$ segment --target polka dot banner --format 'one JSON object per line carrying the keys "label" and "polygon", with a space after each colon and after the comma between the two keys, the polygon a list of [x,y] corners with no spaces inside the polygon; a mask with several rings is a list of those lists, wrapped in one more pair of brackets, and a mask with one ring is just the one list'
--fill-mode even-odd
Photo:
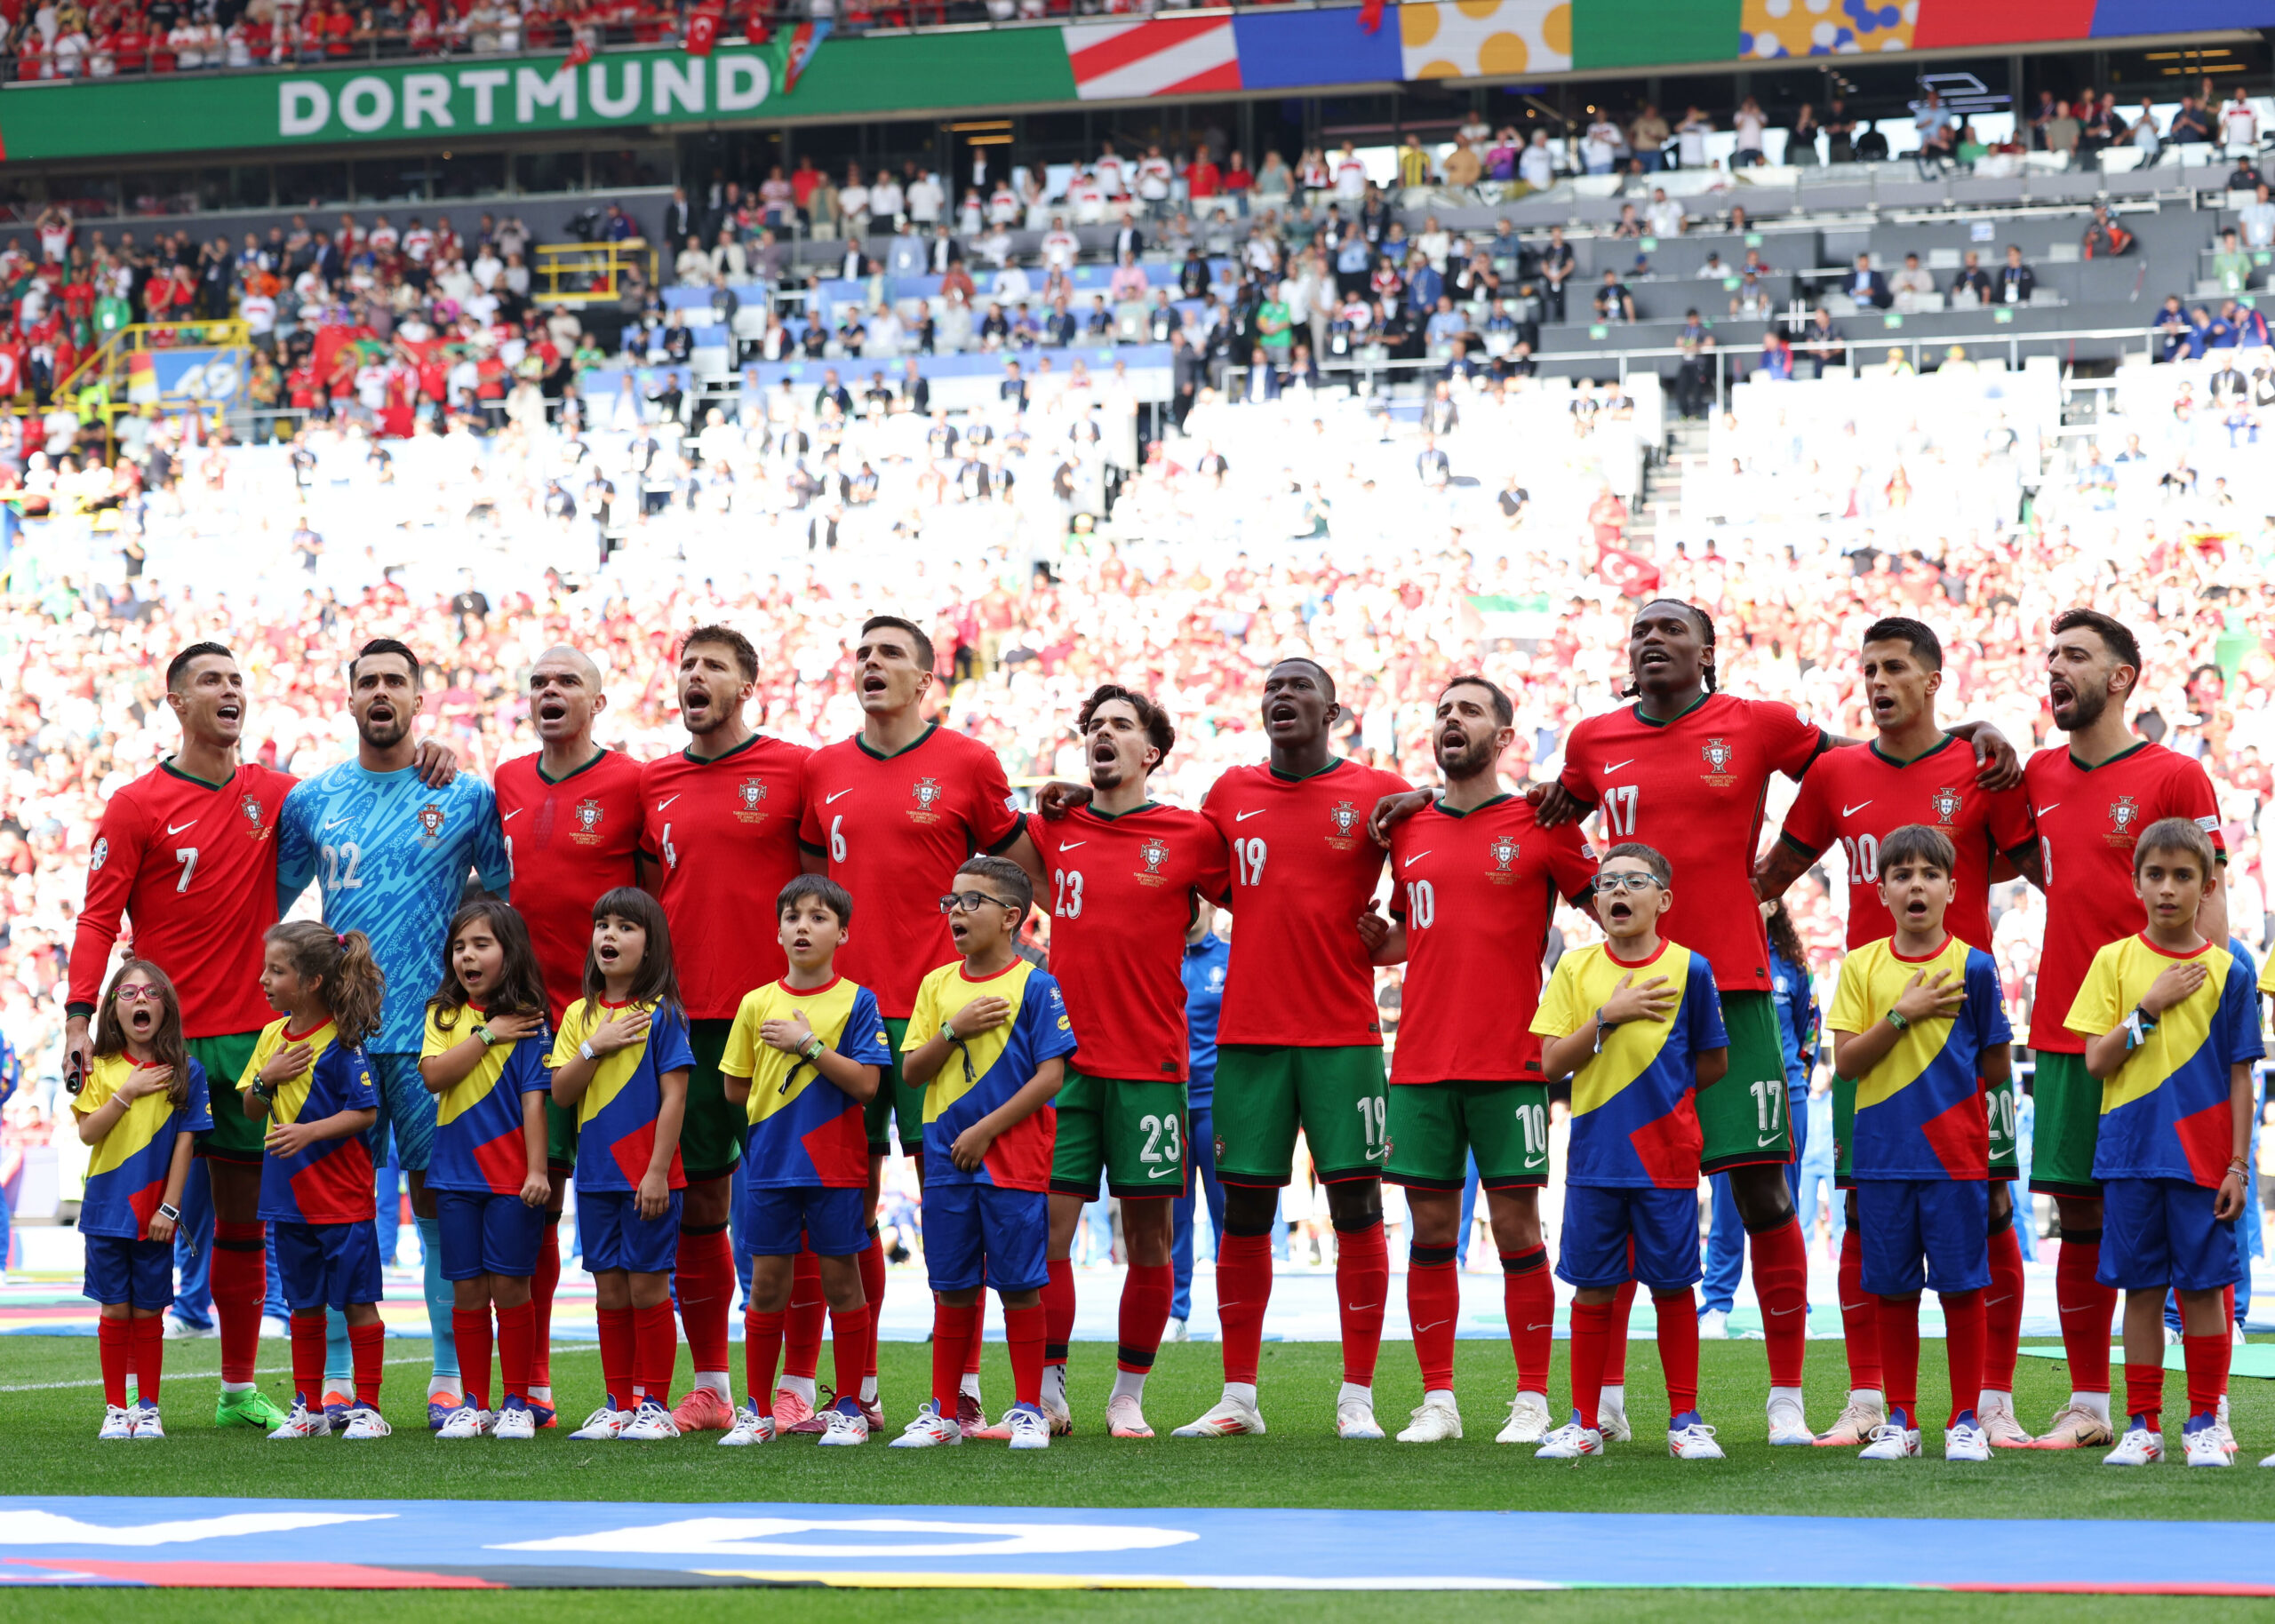
{"label": "polka dot banner", "polygon": [[1567,0],[1407,0],[1397,8],[1404,76],[1407,79],[1500,77],[1569,69],[1572,65],[1571,4]]}
{"label": "polka dot banner", "polygon": [[1740,55],[1750,60],[1903,51],[1912,47],[1920,0],[1893,4],[1887,0],[1744,0],[1741,16]]}

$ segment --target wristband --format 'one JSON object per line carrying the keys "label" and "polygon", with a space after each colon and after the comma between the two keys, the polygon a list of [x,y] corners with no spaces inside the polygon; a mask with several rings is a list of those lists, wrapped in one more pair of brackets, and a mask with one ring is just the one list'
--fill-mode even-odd
{"label": "wristband", "polygon": [[824,1052],[827,1046],[817,1034],[811,1038],[808,1045],[802,1047],[800,1052],[802,1058],[809,1063],[816,1061],[820,1054]]}
{"label": "wristband", "polygon": [[478,1023],[473,1030],[472,1035],[481,1042],[485,1048],[492,1047],[498,1040],[486,1023]]}
{"label": "wristband", "polygon": [[251,1087],[251,1093],[264,1104],[273,1104],[275,1097],[275,1087],[264,1080],[257,1078]]}
{"label": "wristband", "polygon": [[171,1204],[162,1202],[156,1209],[156,1215],[165,1218],[170,1222],[179,1222],[180,1216],[179,1209]]}
{"label": "wristband", "polygon": [[1887,1023],[1899,1033],[1907,1031],[1912,1023],[1909,1018],[1902,1015],[1898,1010],[1892,1008],[1884,1017]]}
{"label": "wristband", "polygon": [[1617,1023],[1608,1021],[1600,1007],[1595,1013],[1597,1031],[1592,1051],[1596,1055],[1601,1055],[1604,1039],[1616,1028]]}
{"label": "wristband", "polygon": [[953,1044],[961,1041],[953,1026],[952,1020],[943,1022],[939,1035],[942,1039]]}
{"label": "wristband", "polygon": [[599,1057],[587,1040],[580,1042],[579,1053],[581,1058],[588,1062],[597,1061]]}

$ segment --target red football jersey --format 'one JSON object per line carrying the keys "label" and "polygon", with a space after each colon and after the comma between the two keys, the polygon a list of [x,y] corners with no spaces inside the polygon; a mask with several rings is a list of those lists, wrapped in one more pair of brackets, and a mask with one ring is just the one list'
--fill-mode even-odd
{"label": "red football jersey", "polygon": [[1767,936],[1751,881],[1768,781],[1777,772],[1798,779],[1826,745],[1825,733],[1788,705],[1710,693],[1672,721],[1651,721],[1634,705],[1579,721],[1568,738],[1561,782],[1576,798],[1601,810],[1603,849],[1630,839],[1653,846],[1671,862],[1675,904],[1668,926],[1676,939],[1709,959],[1720,991],[1770,992]]}
{"label": "red football jersey", "polygon": [[781,975],[785,961],[777,940],[775,901],[781,888],[803,871],[797,843],[802,776],[810,750],[777,738],[758,736],[717,758],[697,758],[684,750],[643,764],[640,781],[643,816],[642,853],[662,865],[661,902],[672,931],[678,978],[689,1019],[731,1020],[748,991]]}
{"label": "red football jersey", "polygon": [[805,768],[804,810],[798,838],[805,849],[827,856],[829,874],[856,899],[855,927],[836,959],[837,972],[873,990],[883,1017],[906,1020],[926,974],[959,956],[938,904],[961,864],[975,852],[1001,852],[1011,845],[1026,824],[1000,761],[990,748],[968,736],[935,724],[909,746],[889,757],[874,754],[858,735],[813,752]]}
{"label": "red football jersey", "polygon": [[1079,1043],[1072,1065],[1087,1076],[1130,1080],[1187,1079],[1190,1060],[1182,966],[1193,891],[1213,901],[1224,894],[1229,864],[1224,840],[1214,825],[1198,813],[1152,803],[1114,817],[1084,807],[1056,824],[1038,818],[1028,826],[1050,876],[1050,973],[1060,984]]}
{"label": "red football jersey", "polygon": [[1217,1038],[1220,1043],[1325,1047],[1381,1045],[1369,953],[1355,926],[1374,896],[1385,855],[1367,833],[1366,823],[1377,800],[1409,788],[1398,775],[1338,759],[1307,778],[1287,778],[1264,765],[1230,768],[1210,787],[1201,810],[1228,842],[1233,860],[1228,904],[1236,916]]}
{"label": "red football jersey", "polygon": [[1542,1080],[1539,1039],[1529,1031],[1540,995],[1546,940],[1560,896],[1583,902],[1591,893],[1596,865],[1576,822],[1548,830],[1537,825],[1530,805],[1520,796],[1505,795],[1465,814],[1433,804],[1397,826],[1392,842],[1392,914],[1406,922],[1408,958],[1391,1082],[1398,1086],[1449,1080]]}
{"label": "red football jersey", "polygon": [[1994,860],[2024,853],[2036,839],[2024,788],[1995,792],[1979,787],[1972,746],[1947,734],[1942,743],[1911,761],[1898,761],[1871,743],[1829,751],[1811,767],[1788,814],[1780,839],[1812,861],[1839,841],[1849,885],[1847,944],[1850,950],[1894,936],[1896,926],[1878,892],[1879,846],[1892,831],[1912,824],[1937,829],[1952,840],[1956,852],[1956,896],[1946,915],[1945,928],[1962,942],[1988,951],[1992,945],[1987,890]]}
{"label": "red football jersey", "polygon": [[69,1006],[92,1013],[100,995],[124,912],[131,923],[133,952],[159,965],[174,983],[181,1004],[185,1037],[198,1038],[258,1032],[275,1018],[259,987],[265,932],[278,920],[276,829],[283,800],[297,779],[256,764],[243,764],[225,784],[206,784],[175,768],[170,759],[109,798],[92,849],[84,904],[78,917],[70,962]]}
{"label": "red football jersey", "polygon": [[582,978],[592,940],[592,904],[611,888],[637,885],[636,858],[643,846],[643,766],[619,751],[603,750],[588,763],[555,782],[543,776],[537,753],[500,765],[493,784],[508,861],[515,879],[515,904],[527,925],[546,983],[551,1021],[557,1026],[569,1003],[582,996]]}
{"label": "red football jersey", "polygon": [[2037,826],[2047,887],[2047,918],[2029,1041],[2032,1049],[2081,1055],[2086,1040],[2063,1024],[2101,946],[2144,929],[2146,915],[2133,887],[2133,852],[2139,837],[2152,823],[2167,817],[2187,817],[2207,832],[2223,860],[2225,856],[2215,791],[2201,765],[2159,744],[2143,741],[2097,767],[2084,767],[2064,748],[2041,748],[2025,765],[2024,788]]}

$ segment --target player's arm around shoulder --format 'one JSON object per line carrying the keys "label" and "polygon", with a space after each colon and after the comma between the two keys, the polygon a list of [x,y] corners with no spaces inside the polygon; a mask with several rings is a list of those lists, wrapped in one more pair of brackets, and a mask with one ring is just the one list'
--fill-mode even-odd
{"label": "player's arm around shoulder", "polygon": [[286,795],[280,812],[277,836],[277,902],[279,915],[286,913],[315,876],[317,852],[309,824],[319,793],[315,778],[299,781]]}
{"label": "player's arm around shoulder", "polygon": [[467,796],[474,807],[474,866],[484,888],[500,899],[510,899],[513,874],[494,786],[471,773],[456,781],[458,788]]}

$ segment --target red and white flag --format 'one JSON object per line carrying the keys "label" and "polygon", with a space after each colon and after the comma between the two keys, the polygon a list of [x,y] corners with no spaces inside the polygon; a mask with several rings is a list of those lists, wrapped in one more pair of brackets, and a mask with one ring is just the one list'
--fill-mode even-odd
{"label": "red and white flag", "polygon": [[715,10],[706,8],[692,12],[688,23],[685,44],[686,55],[704,59],[711,54],[717,42],[720,17]]}
{"label": "red and white flag", "polygon": [[1242,89],[1236,38],[1230,15],[1215,16],[1156,19],[1132,22],[1070,25],[1062,29],[1079,100],[1114,100]]}
{"label": "red and white flag", "polygon": [[563,71],[571,71],[591,61],[594,54],[589,42],[580,36],[575,38],[561,66]]}

